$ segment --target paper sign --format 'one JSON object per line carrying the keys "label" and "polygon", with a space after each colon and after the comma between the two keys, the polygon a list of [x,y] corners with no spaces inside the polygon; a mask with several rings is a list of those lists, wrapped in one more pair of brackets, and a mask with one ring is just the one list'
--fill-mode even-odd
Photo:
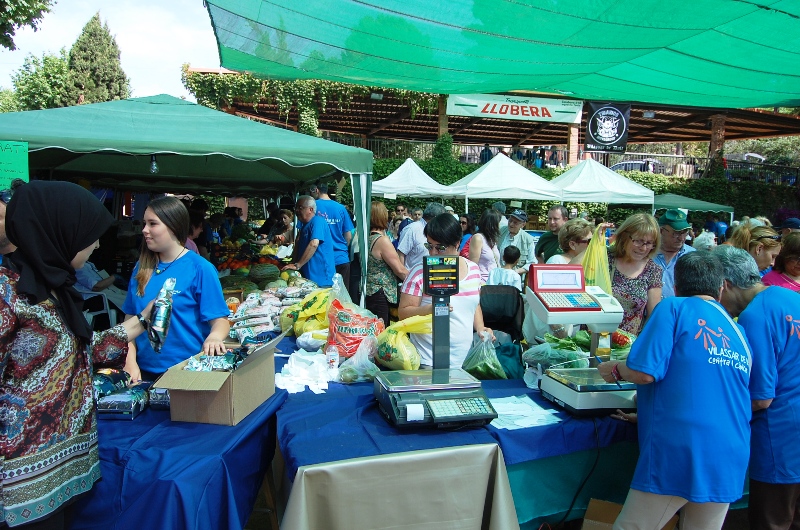
{"label": "paper sign", "polygon": [[17,178],[25,181],[29,181],[28,155],[28,143],[0,140],[0,189],[9,189],[12,181]]}

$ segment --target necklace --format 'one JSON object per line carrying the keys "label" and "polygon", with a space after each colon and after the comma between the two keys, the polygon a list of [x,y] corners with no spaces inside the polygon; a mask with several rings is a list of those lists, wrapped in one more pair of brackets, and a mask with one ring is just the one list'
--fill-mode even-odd
{"label": "necklace", "polygon": [[160,260],[159,261],[154,271],[156,275],[157,274],[162,274],[160,273],[164,272],[170,268],[188,249],[184,248],[181,252],[173,261],[166,265],[163,269],[161,268],[162,264]]}

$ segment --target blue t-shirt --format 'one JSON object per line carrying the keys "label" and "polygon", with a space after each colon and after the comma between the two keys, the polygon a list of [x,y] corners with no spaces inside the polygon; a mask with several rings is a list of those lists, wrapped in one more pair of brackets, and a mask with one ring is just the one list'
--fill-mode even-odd
{"label": "blue t-shirt", "polygon": [[160,274],[154,272],[145,288],[144,296],[137,296],[138,284],[135,277],[139,267],[137,262],[130,282],[127,296],[122,309],[126,314],[135,315],[142,311],[147,304],[157,296],[167,278],[173,277],[177,279],[174,293],[170,324],[165,342],[160,353],[156,353],[152,348],[145,333],[136,338],[137,352],[137,362],[141,370],[157,373],[162,373],[172,366],[202,351],[202,346],[211,329],[209,322],[214,319],[228,316],[229,312],[216,271],[210,263],[194,252],[186,252],[181,257]]}
{"label": "blue t-shirt", "polygon": [[320,287],[332,287],[332,279],[335,273],[334,252],[330,227],[321,216],[314,216],[310,222],[302,225],[298,232],[295,243],[297,258],[302,257],[311,240],[319,239],[319,246],[309,261],[300,268],[302,276],[315,282]]}
{"label": "blue t-shirt", "polygon": [[774,399],[767,409],[753,412],[750,464],[750,477],[761,482],[777,484],[800,483],[800,354],[800,294],[782,287],[772,286],[756,295],[739,317],[739,322],[746,331],[753,350],[753,366],[750,386],[751,398],[755,400]]}
{"label": "blue t-shirt", "polygon": [[748,388],[751,364],[750,350],[744,337],[719,303],[695,297],[673,297],[662,300],[656,307],[649,321],[633,345],[627,361],[627,367],[654,376],[655,382],[637,387],[638,403],[638,426],[640,453],[631,487],[644,492],[678,496],[697,503],[711,502],[726,503],[735,501],[742,496],[749,455],[751,405]]}
{"label": "blue t-shirt", "polygon": [[653,261],[663,269],[662,278],[662,294],[663,298],[666,298],[675,296],[674,287],[674,273],[675,265],[680,257],[687,253],[698,250],[684,243],[682,248],[672,259],[667,265],[666,259],[662,251],[659,251],[653,259]]}
{"label": "blue t-shirt", "polygon": [[351,218],[345,207],[336,201],[325,199],[316,199],[317,215],[325,219],[329,225],[334,252],[335,260],[334,265],[341,265],[350,262],[348,248],[348,244],[345,238],[345,233],[351,232],[354,228]]}

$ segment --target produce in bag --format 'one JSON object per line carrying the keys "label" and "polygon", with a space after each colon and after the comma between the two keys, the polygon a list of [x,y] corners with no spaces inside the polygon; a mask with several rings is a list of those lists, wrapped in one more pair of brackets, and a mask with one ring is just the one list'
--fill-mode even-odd
{"label": "produce in bag", "polygon": [[353,383],[358,382],[373,381],[380,370],[371,360],[375,355],[377,348],[377,338],[373,336],[366,336],[361,341],[355,354],[351,357],[345,360],[339,367],[339,371],[338,380],[343,383]]}
{"label": "produce in bag", "polygon": [[378,353],[375,359],[377,363],[391,370],[419,370],[420,356],[416,348],[410,341],[408,337],[408,333],[417,333],[428,334],[432,333],[432,315],[423,315],[419,316],[413,316],[395,323],[390,326],[378,336]]}
{"label": "produce in bag", "polygon": [[170,323],[172,307],[172,299],[173,293],[176,283],[176,277],[166,279],[154,303],[150,316],[150,324],[147,330],[148,339],[153,349],[156,353],[160,353],[166,339]]}
{"label": "produce in bag", "polygon": [[314,291],[305,297],[301,303],[300,308],[294,326],[295,335],[299,336],[308,331],[314,331],[322,329],[327,329],[329,325],[327,314],[327,310],[329,302],[330,288],[325,288]]}
{"label": "produce in bag", "polygon": [[463,369],[478,379],[482,380],[501,379],[507,379],[505,372],[498,359],[490,335],[486,332],[480,332],[481,340],[474,344],[470,350],[462,365]]}
{"label": "produce in bag", "polygon": [[539,366],[542,372],[548,368],[558,365],[558,368],[589,368],[589,363],[588,358],[589,354],[580,350],[580,348],[559,348],[557,343],[544,342],[545,343],[534,346],[523,353],[522,358],[524,364],[535,367]]}
{"label": "produce in bag", "polygon": [[356,352],[363,339],[368,336],[377,337],[384,329],[383,321],[377,317],[370,311],[354,304],[334,299],[331,303],[328,312],[328,319],[330,323],[329,332],[329,344],[334,344],[339,351],[340,357],[347,358],[352,357]]}
{"label": "produce in bag", "polygon": [[612,294],[612,287],[608,267],[609,262],[606,245],[605,226],[601,224],[596,228],[593,236],[587,247],[583,258],[581,264],[584,270],[585,284],[588,286],[598,286],[605,292],[610,295]]}

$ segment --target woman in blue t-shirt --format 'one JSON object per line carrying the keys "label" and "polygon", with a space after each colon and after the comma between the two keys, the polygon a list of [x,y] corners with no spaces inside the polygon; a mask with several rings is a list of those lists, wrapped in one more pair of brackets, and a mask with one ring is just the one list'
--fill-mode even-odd
{"label": "woman in blue t-shirt", "polygon": [[175,278],[176,282],[172,299],[172,312],[166,340],[159,353],[154,351],[147,337],[142,335],[130,346],[125,369],[134,380],[143,379],[152,380],[172,366],[200,352],[210,355],[223,355],[226,349],[223,343],[231,328],[227,318],[229,313],[215,269],[210,263],[194,252],[189,252],[185,246],[189,230],[189,214],[185,206],[175,197],[163,197],[150,202],[144,214],[143,243],[139,261],[134,269],[123,309],[127,315],[137,315],[145,308],[146,302],[155,298],[168,278]]}

